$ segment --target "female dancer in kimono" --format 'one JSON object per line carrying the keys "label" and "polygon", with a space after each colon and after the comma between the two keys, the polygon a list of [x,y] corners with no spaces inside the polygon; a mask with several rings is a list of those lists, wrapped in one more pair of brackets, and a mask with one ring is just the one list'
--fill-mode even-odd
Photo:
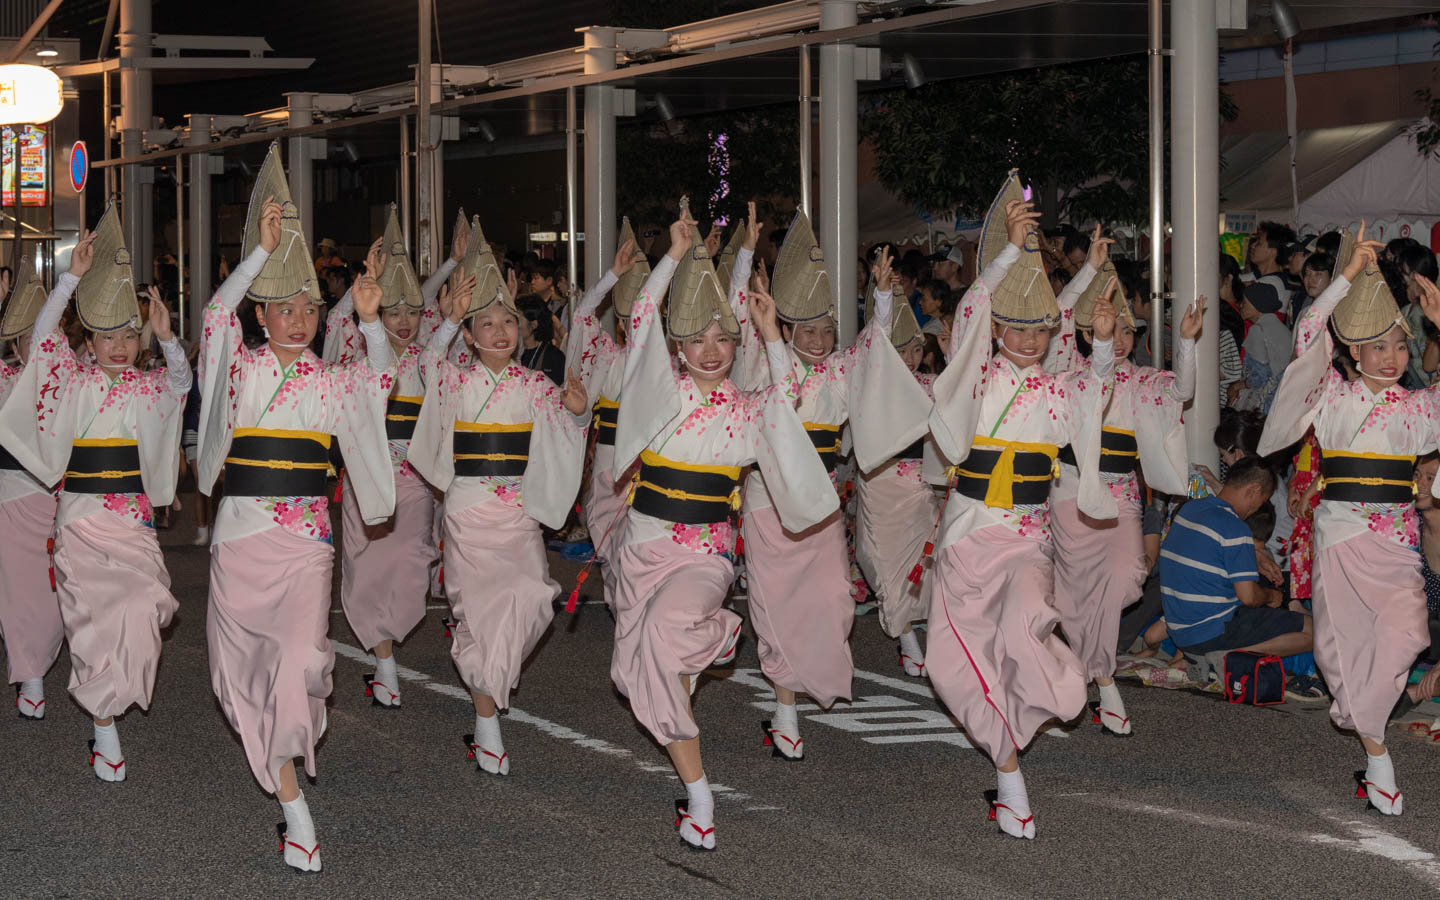
{"label": "female dancer in kimono", "polygon": [[[783,360],[790,368],[799,394],[798,413],[817,453],[832,478],[841,457],[841,428],[849,421],[859,471],[869,472],[924,435],[931,400],[890,344],[891,302],[888,280],[877,288],[874,316],[852,346],[835,354],[836,326],[832,296],[823,260],[806,215],[799,211],[781,249],[772,282],[777,313],[790,329]],[[850,696],[853,667],[848,638],[854,619],[845,518],[842,513],[802,533],[784,528],[769,498],[770,481],[755,471],[747,479],[742,530],[746,557],[750,612],[756,632],[762,671],[775,687],[776,708],[771,722],[761,723],[777,757],[788,761],[804,758],[795,697],[802,692],[823,708]]]}
{"label": "female dancer in kimono", "polygon": [[[519,326],[511,287],[506,286],[476,221],[464,274],[475,281],[474,289],[442,293],[441,308],[446,317],[422,353],[420,363],[426,390],[408,461],[429,483],[444,491],[446,594],[453,610],[451,657],[473,698],[476,728],[464,740],[480,771],[507,775],[511,766],[501,738],[497,708],[508,708],[509,694],[518,684],[524,662],[551,622],[559,585],[550,578],[541,527],[561,528],[579,489],[589,408],[583,385],[572,374],[563,391],[541,371],[527,369],[515,362]],[[464,370],[445,359],[447,350],[466,319],[480,364]]]}
{"label": "female dancer in kimono", "polygon": [[1095,521],[1078,509],[1079,474],[1071,448],[1060,450],[1060,476],[1050,495],[1050,522],[1054,545],[1054,602],[1066,640],[1083,664],[1087,680],[1097,683],[1100,698],[1093,717],[1109,734],[1130,735],[1133,727],[1114,679],[1121,610],[1138,600],[1148,571],[1141,528],[1142,500],[1137,471],[1143,469],[1147,486],[1166,494],[1184,494],[1189,466],[1181,421],[1182,406],[1193,396],[1195,383],[1195,340],[1202,322],[1206,299],[1201,296],[1188,310],[1181,326],[1173,372],[1133,364],[1129,358],[1135,342],[1135,320],[1123,295],[1114,298],[1120,283],[1107,259],[1110,240],[1101,236],[1098,225],[1083,274],[1090,276],[1078,296],[1066,290],[1058,299],[1062,315],[1062,350],[1046,368],[1056,374],[1081,370],[1092,364],[1074,348],[1073,332],[1089,333],[1096,299],[1102,297],[1116,309],[1114,387],[1102,421],[1100,475],[1117,503],[1118,518]]}
{"label": "female dancer in kimono", "polygon": [[[617,558],[616,639],[610,674],[638,720],[667,751],[688,794],[677,806],[676,828],[689,848],[715,849],[714,800],[704,771],[690,695],[700,671],[733,659],[741,625],[738,615],[721,607],[733,578],[734,530],[731,522],[743,466],[755,463],[773,480],[772,498],[785,526],[798,533],[828,517],[838,508],[838,498],[794,408],[796,393],[770,297],[759,291],[751,297],[756,326],[770,351],[772,385],[757,393],[741,393],[730,379],[740,327],[723,295],[687,208],[671,227],[671,245],[633,305],[614,466],[618,478],[639,458],[639,475]],[[674,275],[666,329],[662,329],[658,303]],[[679,365],[667,350],[666,335],[679,343]]]}
{"label": "female dancer in kimono", "polygon": [[1054,633],[1059,616],[1051,604],[1053,576],[1047,499],[1060,445],[1073,444],[1080,466],[1080,510],[1098,519],[1115,517],[1114,499],[1098,478],[1100,419],[1113,369],[1114,310],[1103,299],[1095,304],[1093,364],[1082,372],[1056,377],[1040,367],[1060,312],[1040,265],[1033,207],[1024,200],[1014,172],[988,213],[981,247],[982,275],[963,298],[952,332],[949,363],[934,385],[936,404],[930,419],[931,432],[944,458],[959,462],[951,472],[954,485],[943,514],[932,586],[926,666],[931,682],[971,739],[996,765],[999,786],[990,814],[1005,834],[1031,839],[1036,829],[1016,756],[1048,719],[1070,720],[1081,712],[1086,698],[1084,670],[1072,650]]}
{"label": "female dancer in kimono", "polygon": [[[635,297],[650,274],[650,267],[637,249],[628,218],[623,220],[620,236],[621,245],[611,270],[581,299],[569,337],[568,357],[595,403],[596,442],[590,478],[583,488],[582,506],[597,558],[601,561],[605,601],[613,609],[616,576],[613,561],[624,532],[629,483],[625,477],[617,478],[612,471],[619,400],[628,350],[605,334],[596,312],[606,292],[613,289],[612,302],[619,329],[626,328]],[[730,301],[733,309],[739,307],[739,294],[749,279],[754,250],[761,228],[752,200],[748,222],[737,230],[736,252],[730,268]]]}
{"label": "female dancer in kimono", "polygon": [[[322,869],[315,827],[297,781],[294,760],[302,757],[308,774],[315,775],[315,745],[326,728],[325,702],[331,691],[334,653],[328,637],[333,552],[326,484],[330,435],[337,436],[349,470],[350,484],[367,525],[385,522],[393,512],[395,481],[385,436],[384,409],[394,379],[394,356],[379,320],[380,286],[368,275],[357,280],[353,297],[368,351],[366,360],[328,366],[309,350],[319,319],[319,291],[298,216],[273,144],[253,190],[245,234],[246,256],[205,308],[199,370],[203,398],[196,470],[202,492],[210,493],[223,465],[226,491],[216,513],[211,554],[207,629],[212,687],[230,726],[237,732],[256,782],[279,801],[286,821],[279,828],[285,863],[304,872]],[[246,298],[255,302],[255,317],[267,333],[266,344],[246,347],[236,307]]]}
{"label": "female dancer in kimono", "polygon": [[[400,688],[393,643],[402,640],[423,621],[432,565],[438,560],[434,523],[436,502],[433,491],[406,461],[425,391],[420,369],[420,354],[441,317],[433,316],[436,325],[425,325],[424,313],[433,308],[437,292],[467,248],[468,229],[457,234],[450,258],[421,286],[407,255],[395,207],[392,203],[384,236],[372,245],[366,264],[382,288],[381,324],[397,361],[394,382],[386,407],[385,424],[397,501],[392,519],[378,525],[366,525],[353,492],[342,485],[342,514],[341,599],[347,620],[360,642],[376,656],[376,672],[364,676],[365,689],[375,705],[392,710],[400,706]],[[362,338],[353,319],[353,290],[329,314],[324,357],[345,366],[357,360]]]}
{"label": "female dancer in kimono", "polygon": [[[921,437],[876,469],[860,476],[857,485],[857,505],[855,555],[862,572],[878,596],[880,623],[885,634],[898,640],[898,662],[907,676],[924,677],[924,654],[911,623],[924,619],[928,606],[930,570],[923,565],[924,545],[932,538],[940,508],[940,498],[922,474],[924,456],[935,452],[929,437]],[[891,343],[932,403],[934,376],[918,372],[925,342],[909,303],[899,303],[892,314]],[[888,286],[893,280],[889,248],[883,248],[877,265],[876,284]]]}
{"label": "female dancer in kimono", "polygon": [[[1338,727],[1357,732],[1368,759],[1357,794],[1382,813],[1400,816],[1405,805],[1385,742],[1386,720],[1406,684],[1413,659],[1428,643],[1426,604],[1418,557],[1418,522],[1413,500],[1413,467],[1416,456],[1434,449],[1440,438],[1440,395],[1435,387],[1411,393],[1398,385],[1408,363],[1407,327],[1378,269],[1377,254],[1385,245],[1365,239],[1363,221],[1352,253],[1341,247],[1344,270],[1295,323],[1296,359],[1287,368],[1260,441],[1260,454],[1274,453],[1299,441],[1312,424],[1321,449],[1322,496],[1314,517],[1313,602],[1315,660],[1332,695],[1331,718]],[[1347,382],[1330,364],[1333,350],[1327,320],[1356,361],[1361,377]],[[1440,324],[1440,289],[1422,276],[1416,276],[1424,292],[1420,306],[1431,321]]]}
{"label": "female dancer in kimono", "polygon": [[[152,288],[149,321],[166,357],[166,368],[145,373],[136,367],[141,323],[133,280],[117,214],[111,206],[93,234],[85,234],[73,252],[71,267],[36,318],[27,364],[0,415],[0,443],[42,485],[61,482],[53,554],[56,595],[73,666],[68,691],[95,723],[89,761],[97,777],[106,782],[125,781],[127,768],[114,719],[134,705],[149,709],[162,646],[161,633],[177,608],[154,527],[151,504],[167,505],[173,498],[178,468],[179,427],[192,376],[182,348],[171,331],[168,310]],[[78,291],[77,309],[94,363],[81,365],[58,327],[72,288]]]}
{"label": "female dancer in kimono", "polygon": [[[47,543],[54,531],[57,499],[54,493],[28,473],[16,458],[0,446],[0,529],[7,538],[0,542],[0,635],[6,647],[9,681],[18,685],[16,704],[19,716],[39,720],[45,715],[44,676],[57,658],[63,637],[63,625],[55,592],[50,582]],[[0,319],[0,340],[13,342],[21,366],[12,368],[0,361],[0,408],[18,382],[29,355],[35,319],[48,300],[28,258],[23,262]],[[78,259],[73,255],[71,272],[61,276],[53,293],[65,295],[52,301],[62,309],[78,280],[74,270]],[[0,276],[0,295],[11,287]]]}

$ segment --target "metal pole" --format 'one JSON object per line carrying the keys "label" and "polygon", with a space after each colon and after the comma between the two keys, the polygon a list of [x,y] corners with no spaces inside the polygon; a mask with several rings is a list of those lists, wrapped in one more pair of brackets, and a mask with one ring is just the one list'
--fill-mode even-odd
{"label": "metal pole", "polygon": [[433,193],[434,186],[431,105],[432,8],[431,0],[418,0],[419,12],[419,44],[416,74],[416,96],[418,106],[416,152],[416,191],[417,269],[422,278],[432,273],[434,264]]}
{"label": "metal pole", "polygon": [[1212,438],[1219,418],[1218,301],[1218,181],[1219,177],[1218,38],[1215,0],[1171,0],[1171,42],[1173,49],[1171,71],[1172,223],[1172,255],[1175,298],[1172,320],[1176,329],[1191,301],[1201,293],[1210,298],[1196,356],[1197,372],[1195,400],[1184,420],[1190,463],[1218,466],[1218,453]]}
{"label": "metal pole", "polygon": [[[152,13],[150,0],[122,0],[120,12],[121,105],[120,118],[122,156],[139,155],[143,150],[143,132],[152,125],[152,71],[143,67],[152,53]],[[153,231],[149,215],[153,192],[153,179],[147,178],[148,172],[139,164],[126,165],[123,177],[123,220],[127,246],[134,261],[147,276],[153,256],[152,249]]]}
{"label": "metal pole", "polygon": [[[103,136],[103,159],[108,162],[112,157],[113,145],[113,106],[111,92],[111,76],[109,72],[102,72]],[[107,166],[104,170],[104,200],[107,204],[115,195],[116,168]],[[82,228],[87,216],[81,216]]]}
{"label": "metal pole", "polygon": [[177,335],[184,336],[186,319],[185,236],[184,191],[184,156],[177,156],[175,160],[174,173],[176,209],[176,229],[177,251],[176,255],[177,275],[177,296],[176,303],[178,319]]}
{"label": "metal pole", "polygon": [[[616,120],[614,108],[614,88],[607,85],[592,85],[584,88],[584,226],[585,242],[584,271],[587,283],[593,285],[607,268],[614,254],[618,222],[615,191],[616,151]],[[584,70],[587,75],[611,71],[616,68],[615,29],[606,27],[590,27],[583,31],[585,53]]]}
{"label": "metal pole", "polygon": [[577,113],[575,88],[571,86],[566,88],[566,228],[568,233],[567,250],[568,279],[573,297],[578,285],[577,186]]}
{"label": "metal pole", "polygon": [[[853,46],[849,44],[823,44],[820,49],[820,157],[821,179],[819,238],[832,288],[836,298],[838,346],[848,346],[856,337],[858,316],[855,254],[858,241],[857,200],[858,97],[854,68]],[[858,9],[854,0],[822,0],[820,25],[822,31],[853,26],[858,22]]]}
{"label": "metal pole", "polygon": [[[289,137],[289,183],[293,200],[296,205],[300,219],[302,232],[312,243],[321,237],[315,234],[313,217],[314,199],[313,161],[310,148],[310,138],[303,135]],[[313,93],[303,92],[286,93],[288,108],[288,125],[293,128],[300,128],[313,124]]]}
{"label": "metal pole", "polygon": [[1151,306],[1149,324],[1152,366],[1165,369],[1163,346],[1165,314],[1164,277],[1164,101],[1164,74],[1163,0],[1149,0],[1149,165],[1151,254],[1150,259],[1150,298]]}
{"label": "metal pole", "polygon": [[411,223],[411,162],[409,116],[401,116],[400,120],[400,202],[401,226],[407,246],[413,247]]}
{"label": "metal pole", "polygon": [[[217,158],[207,153],[197,153],[192,156],[189,175],[190,225],[189,245],[191,258],[190,281],[191,322],[196,324],[202,320],[203,306],[210,298],[213,270],[211,204],[211,160]],[[191,115],[188,144],[199,146],[208,145],[211,136],[212,117],[208,115]]]}
{"label": "metal pole", "polygon": [[799,148],[800,180],[800,205],[808,217],[813,217],[812,192],[812,155],[811,135],[812,123],[811,70],[810,47],[806,45],[799,48]]}

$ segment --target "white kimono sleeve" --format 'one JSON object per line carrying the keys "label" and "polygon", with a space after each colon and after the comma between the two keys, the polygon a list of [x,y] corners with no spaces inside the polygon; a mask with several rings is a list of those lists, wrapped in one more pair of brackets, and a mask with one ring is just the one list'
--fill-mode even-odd
{"label": "white kimono sleeve", "polygon": [[525,386],[534,414],[528,460],[522,480],[521,493],[523,508],[528,515],[552,529],[562,528],[578,493],[585,462],[586,438],[586,417],[573,415],[563,406],[561,389],[541,372],[527,372]]}
{"label": "white kimono sleeve", "polygon": [[1331,363],[1333,344],[1326,326],[1330,315],[1349,290],[1350,282],[1343,275],[1334,279],[1324,292],[1305,310],[1295,328],[1295,358],[1287,365],[1267,416],[1258,451],[1262,456],[1272,454],[1301,440],[1318,415],[1330,385],[1341,380]]}
{"label": "white kimono sleeve", "polygon": [[649,443],[681,411],[681,400],[675,384],[675,376],[661,323],[658,302],[668,287],[677,263],[667,255],[658,262],[632,306],[628,345],[615,444],[614,477],[618,482]]}

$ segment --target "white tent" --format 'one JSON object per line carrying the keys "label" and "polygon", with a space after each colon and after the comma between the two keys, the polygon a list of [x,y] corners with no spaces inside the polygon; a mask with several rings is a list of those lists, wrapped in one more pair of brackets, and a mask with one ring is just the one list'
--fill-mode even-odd
{"label": "white tent", "polygon": [[[1313,234],[1359,224],[1362,217],[1376,226],[1370,233],[1383,240],[1412,235],[1428,245],[1429,228],[1440,219],[1440,160],[1419,153],[1410,133],[1421,123],[1410,119],[1304,131],[1298,135],[1297,168],[1300,202],[1298,231]],[[1289,171],[1289,154],[1286,134],[1282,131],[1222,138],[1223,167],[1221,181],[1222,208],[1226,214],[1228,231],[1246,231],[1258,220],[1271,219],[1293,224]]]}

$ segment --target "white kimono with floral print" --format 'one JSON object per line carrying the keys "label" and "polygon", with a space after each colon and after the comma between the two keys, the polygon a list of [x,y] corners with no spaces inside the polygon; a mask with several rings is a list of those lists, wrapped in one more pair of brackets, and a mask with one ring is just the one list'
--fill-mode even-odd
{"label": "white kimono with floral print", "polygon": [[[1096,519],[1114,518],[1117,513],[1114,498],[1100,480],[1098,471],[1101,415],[1109,394],[1114,365],[1112,341],[1095,341],[1092,365],[1081,371],[1052,376],[1037,363],[1019,368],[1000,352],[992,352],[990,292],[987,285],[1000,283],[1020,252],[1009,243],[964,296],[953,324],[949,365],[934,383],[935,406],[930,418],[931,431],[941,455],[953,464],[964,462],[977,435],[998,440],[1073,446],[1080,465],[1079,504],[1082,511]],[[939,547],[949,546],[968,534],[993,525],[1003,525],[1032,540],[1049,542],[1049,503],[995,507],[953,491],[945,509]]]}
{"label": "white kimono with floral print", "polygon": [[[410,448],[410,463],[431,485],[446,492],[445,505],[447,516],[487,502],[500,502],[516,508],[550,528],[562,528],[578,490],[583,467],[588,413],[576,417],[563,407],[561,390],[541,371],[527,369],[512,360],[501,372],[492,372],[481,362],[466,370],[449,361],[444,354],[460,328],[447,320],[439,326],[421,356],[422,377],[428,389]],[[533,424],[524,476],[457,477],[454,473],[453,436],[456,420],[498,425]]]}
{"label": "white kimono with floral print", "polygon": [[[1403,456],[1428,454],[1440,441],[1440,388],[1434,385],[1412,393],[1396,384],[1373,393],[1361,378],[1347,382],[1331,364],[1334,347],[1326,322],[1351,285],[1349,281],[1341,275],[1302,313],[1295,330],[1295,360],[1287,367],[1271,408],[1259,447],[1261,455],[1272,453],[1298,442],[1312,424],[1321,449]],[[1322,547],[1337,544],[1368,531],[1412,549],[1419,547],[1419,519],[1413,503],[1395,504],[1360,503],[1325,500],[1319,504],[1314,517],[1316,555]]]}
{"label": "white kimono with floral print", "polygon": [[192,382],[189,367],[178,339],[162,344],[168,367],[144,373],[132,366],[114,377],[92,363],[82,364],[57,326],[78,278],[65,272],[36,320],[29,359],[0,412],[0,441],[40,484],[54,485],[62,480],[76,439],[120,439],[137,441],[144,492],[100,495],[62,493],[56,521],[61,526],[105,511],[152,526],[152,505],[167,505],[173,500],[178,470],[179,438],[184,402]]}
{"label": "white kimono with floral print", "polygon": [[[34,494],[51,493],[48,488],[23,469],[0,469],[0,505]],[[18,382],[23,369],[19,367],[11,367],[0,362],[0,409],[4,406]]]}
{"label": "white kimono with floral print", "polygon": [[[327,314],[326,331],[321,357],[327,364],[348,364],[365,357],[367,349],[353,314],[353,294],[348,290]],[[419,328],[411,345],[416,348],[416,356],[422,350],[443,320],[436,303],[439,291],[458,264],[453,258],[448,258],[421,286],[421,294],[424,304]],[[415,395],[401,389],[396,392],[403,396],[423,395],[423,389]],[[464,343],[457,344],[460,351],[466,352]],[[463,365],[467,367],[471,364],[467,358]]]}
{"label": "white kimono with floral print", "polygon": [[[702,395],[687,371],[677,371],[667,350],[656,299],[664,294],[675,269],[675,261],[667,256],[658,263],[631,310],[630,341],[617,431],[614,476],[620,479],[645,449],[678,462],[699,465],[742,467],[755,462],[775,487],[771,496],[785,528],[798,532],[824,520],[838,508],[838,496],[794,408],[796,396],[793,374],[784,364],[783,345],[777,341],[773,346],[770,388],[744,394],[728,379],[708,394]],[[635,545],[664,538],[699,553],[731,555],[735,544],[731,522],[686,526],[630,510],[624,544]]]}
{"label": "white kimono with floral print", "polygon": [[[395,486],[384,421],[386,400],[394,384],[394,356],[378,324],[364,334],[369,350],[368,358],[344,364],[327,364],[307,349],[283,370],[268,344],[252,349],[245,346],[240,322],[234,311],[269,255],[259,247],[226,279],[204,311],[199,368],[202,399],[196,475],[201,491],[210,492],[225,462],[237,427],[307,431],[337,436],[364,522],[374,524],[387,520],[394,510]],[[212,543],[240,539],[279,526],[302,538],[331,540],[328,497],[241,497],[226,494],[216,514]]]}

